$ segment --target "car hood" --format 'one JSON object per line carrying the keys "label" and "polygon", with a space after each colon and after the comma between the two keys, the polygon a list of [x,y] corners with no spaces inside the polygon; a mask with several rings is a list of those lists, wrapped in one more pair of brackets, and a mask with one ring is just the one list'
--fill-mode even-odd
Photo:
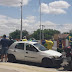
{"label": "car hood", "polygon": [[51,56],[55,56],[60,57],[62,54],[59,52],[52,50],[46,50],[48,51],[43,51],[43,53],[48,55]]}

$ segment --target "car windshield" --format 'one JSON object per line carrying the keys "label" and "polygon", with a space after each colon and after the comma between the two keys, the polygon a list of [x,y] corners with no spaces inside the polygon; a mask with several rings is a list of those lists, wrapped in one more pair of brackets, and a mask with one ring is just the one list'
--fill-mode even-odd
{"label": "car windshield", "polygon": [[49,50],[42,45],[38,43],[37,43],[33,45],[36,46],[39,50],[44,51]]}

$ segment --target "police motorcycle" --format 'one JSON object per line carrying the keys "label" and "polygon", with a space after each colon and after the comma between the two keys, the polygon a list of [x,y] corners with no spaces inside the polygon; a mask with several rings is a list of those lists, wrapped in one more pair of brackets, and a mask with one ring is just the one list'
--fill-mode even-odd
{"label": "police motorcycle", "polygon": [[[64,51],[66,55],[66,59],[68,63],[68,67],[72,70],[72,42],[71,43],[70,41],[70,45],[64,48]],[[71,37],[71,42],[72,40],[72,39]]]}

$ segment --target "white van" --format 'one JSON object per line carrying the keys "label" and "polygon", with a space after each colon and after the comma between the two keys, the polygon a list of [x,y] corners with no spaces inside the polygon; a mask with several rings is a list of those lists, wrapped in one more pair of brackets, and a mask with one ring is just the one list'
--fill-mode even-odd
{"label": "white van", "polygon": [[58,52],[53,50],[49,50],[42,45],[36,42],[26,41],[17,41],[19,42],[15,42],[9,47],[8,54],[8,60],[9,62],[13,62],[17,60],[27,61],[31,62],[42,63],[43,66],[47,66],[51,67],[53,65],[60,65],[62,62],[62,54]]}

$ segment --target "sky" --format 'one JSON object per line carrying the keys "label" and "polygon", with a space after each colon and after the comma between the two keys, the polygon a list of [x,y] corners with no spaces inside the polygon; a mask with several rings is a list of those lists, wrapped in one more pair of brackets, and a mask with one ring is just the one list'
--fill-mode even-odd
{"label": "sky", "polygon": [[[43,29],[52,29],[59,30],[61,33],[66,32],[70,32],[68,31],[72,30],[72,0],[40,0],[41,6],[41,25],[44,25]],[[20,29],[21,23],[21,0],[0,0],[0,36],[5,35],[3,34],[10,35],[8,34],[16,30],[17,29],[21,30]],[[23,11],[23,15],[22,13],[23,20],[22,18],[23,22],[22,27],[23,30],[27,30],[30,34],[34,32],[35,31],[40,28],[40,7],[39,0],[23,0],[23,4],[22,5],[23,9],[22,9]]]}

